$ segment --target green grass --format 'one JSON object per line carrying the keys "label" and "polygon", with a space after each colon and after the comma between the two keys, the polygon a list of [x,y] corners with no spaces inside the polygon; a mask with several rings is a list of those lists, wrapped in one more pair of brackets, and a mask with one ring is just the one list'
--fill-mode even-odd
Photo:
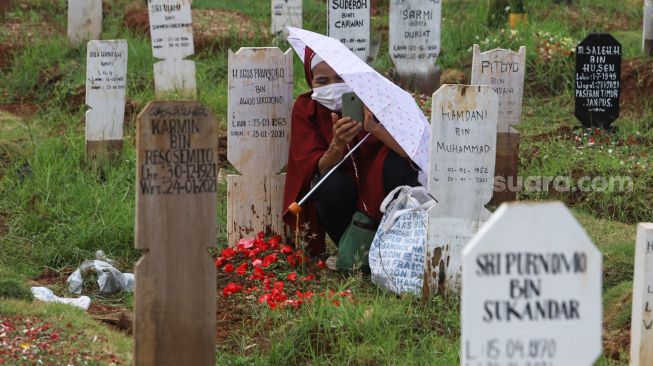
{"label": "green grass", "polygon": [[[125,38],[129,43],[128,101],[135,110],[125,122],[125,147],[117,164],[107,165],[101,175],[84,161],[84,94],[85,45],[75,49],[67,45],[65,1],[30,0],[25,7],[9,13],[11,19],[33,24],[35,33],[41,21],[49,21],[64,33],[34,41],[16,53],[12,67],[0,70],[0,103],[37,103],[38,113],[24,118],[0,113],[0,297],[28,299],[27,282],[47,268],[61,271],[73,269],[99,249],[118,262],[119,269],[130,272],[139,254],[134,247],[134,130],[136,114],[154,97],[151,48],[146,34],[133,33],[122,26],[122,15],[129,1],[117,0],[105,14],[103,38]],[[444,69],[456,68],[470,75],[471,46],[478,42],[483,50],[499,46],[516,50],[521,44],[527,46],[528,68],[523,114],[520,171],[521,176],[627,176],[633,179],[633,192],[612,191],[580,193],[522,192],[519,199],[540,200],[560,199],[567,203],[604,255],[604,305],[606,337],[618,339],[629,322],[629,300],[633,269],[635,222],[651,219],[653,175],[650,156],[653,108],[625,108],[616,124],[619,128],[609,142],[591,146],[573,115],[573,56],[557,55],[550,60],[542,60],[539,48],[550,38],[573,46],[592,31],[611,31],[624,46],[626,59],[640,58],[641,1],[577,0],[572,7],[551,4],[550,0],[528,0],[529,24],[515,32],[486,26],[486,1],[448,0],[443,2],[442,53],[437,63]],[[411,297],[398,298],[379,291],[366,280],[337,277],[327,280],[324,287],[353,289],[355,301],[337,307],[320,301],[296,311],[271,311],[255,305],[245,311],[253,322],[247,322],[223,344],[218,344],[218,365],[273,364],[444,365],[457,364],[459,348],[459,309],[456,301],[437,298],[425,305]],[[234,32],[216,39],[214,46],[191,57],[196,62],[199,99],[214,112],[222,128],[226,130],[228,51],[241,47],[270,46],[275,42],[269,35],[257,31],[251,39],[241,39]],[[109,331],[73,309],[0,299],[0,315],[40,315],[56,322],[103,332]],[[197,9],[227,9],[242,13],[267,32],[270,14],[269,1],[194,0]],[[327,29],[324,1],[308,0],[304,2],[304,27],[322,33]],[[226,245],[226,185],[218,185],[218,246]],[[372,20],[373,36],[379,38],[387,30],[388,0],[378,1],[382,13]],[[130,342],[126,337],[109,335],[109,344],[125,361],[130,359]],[[374,66],[386,75],[392,70],[387,39],[382,39],[381,52]],[[294,57],[295,95],[307,90],[300,61]],[[128,295],[92,300],[131,309],[134,299]],[[620,349],[619,361],[602,360],[598,364],[626,364],[628,349]],[[636,137],[640,139],[635,145],[617,143]],[[52,286],[58,295],[64,295],[64,287]],[[0,40],[7,41],[7,31],[2,27]],[[284,50],[290,46],[283,39],[277,43]]]}

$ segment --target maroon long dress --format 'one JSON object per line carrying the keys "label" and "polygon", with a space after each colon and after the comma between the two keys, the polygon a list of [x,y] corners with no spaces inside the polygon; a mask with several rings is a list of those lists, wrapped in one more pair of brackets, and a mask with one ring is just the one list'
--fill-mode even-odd
{"label": "maroon long dress", "polygon": [[[317,172],[319,160],[328,148],[333,136],[333,124],[330,110],[311,99],[312,91],[298,96],[292,110],[290,144],[284,195],[284,207],[288,207],[291,203],[299,200],[311,189],[311,183]],[[381,220],[380,205],[384,197],[383,180],[383,164],[390,149],[374,136],[370,136],[352,156],[353,159],[349,159],[337,169],[343,170],[353,178],[358,188],[358,197],[357,206],[358,210],[377,220]],[[325,250],[325,231],[319,220],[314,203],[310,200],[305,203],[299,220],[300,231],[304,232],[305,224],[308,224],[308,231],[303,239],[308,243],[308,252],[313,255],[322,254]],[[310,65],[314,52],[307,46],[304,66],[307,82],[311,86],[312,74]],[[291,230],[296,230],[296,216],[287,211],[284,215],[284,220]],[[348,146],[352,147],[368,133],[362,130]]]}

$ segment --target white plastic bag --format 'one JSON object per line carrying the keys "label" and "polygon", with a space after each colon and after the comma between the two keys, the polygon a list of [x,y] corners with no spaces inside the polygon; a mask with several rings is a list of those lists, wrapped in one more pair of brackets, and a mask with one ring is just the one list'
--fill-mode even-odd
{"label": "white plastic bag", "polygon": [[371,281],[375,284],[394,293],[398,294],[409,292],[420,294],[423,280],[424,262],[424,249],[426,241],[426,211],[435,205],[436,201],[432,198],[424,187],[401,186],[392,191],[383,201],[380,209],[384,214],[370,249],[369,254],[369,261],[371,272]]}
{"label": "white plastic bag", "polygon": [[133,275],[129,273],[123,274],[107,262],[99,260],[88,260],[83,262],[81,266],[76,271],[71,274],[67,280],[69,293],[81,294],[83,282],[83,275],[90,272],[94,272],[97,276],[97,282],[100,290],[99,295],[108,295],[116,293],[120,291],[131,291],[133,286]]}
{"label": "white plastic bag", "polygon": [[87,296],[82,296],[78,298],[62,298],[55,295],[51,290],[46,287],[31,287],[31,291],[34,297],[38,300],[46,302],[59,303],[71,305],[82,309],[86,311],[90,307],[91,299]]}

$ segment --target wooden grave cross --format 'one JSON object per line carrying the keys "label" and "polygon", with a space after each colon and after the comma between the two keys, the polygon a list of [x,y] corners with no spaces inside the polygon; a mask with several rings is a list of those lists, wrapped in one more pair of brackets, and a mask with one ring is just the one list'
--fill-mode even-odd
{"label": "wooden grave cross", "polygon": [[68,20],[67,31],[69,42],[74,46],[78,46],[87,41],[100,39],[102,28],[102,0],[68,0]]}
{"label": "wooden grave cross", "polygon": [[370,25],[371,18],[370,13],[370,2],[367,0],[354,1],[346,0],[327,0],[327,9],[328,36],[339,40],[355,54],[364,61],[367,62],[370,55],[370,46],[371,42]]}
{"label": "wooden grave cross", "polygon": [[631,323],[630,366],[644,366],[653,364],[653,223],[639,223],[637,230],[637,234],[635,254],[632,311]]}
{"label": "wooden grave cross", "polygon": [[508,203],[502,205],[463,249],[463,267],[461,309],[461,365],[547,365],[551,366],[592,365],[602,352],[602,257],[599,251],[568,209],[560,202],[542,203]]}
{"label": "wooden grave cross", "polygon": [[428,211],[427,228],[427,242],[425,250],[425,267],[423,295],[425,299],[435,294],[459,293],[461,274],[461,253],[463,248],[491,213],[484,207],[492,198],[494,172],[496,155],[496,134],[498,114],[498,96],[489,86],[443,85],[434,93],[431,123],[430,162],[427,188],[430,194],[438,201],[437,205]]}
{"label": "wooden grave cross", "polygon": [[241,238],[253,235],[260,231],[268,233],[282,233],[283,191],[286,173],[280,174],[287,164],[290,132],[291,110],[293,102],[293,55],[290,49],[285,52],[275,48],[242,48],[236,52],[229,51],[228,102],[228,160],[241,175],[227,175],[227,230],[229,243],[234,244]]}
{"label": "wooden grave cross", "polygon": [[302,18],[303,14],[302,9],[302,0],[272,0],[271,3],[272,10],[271,11],[272,16],[271,23],[271,34],[276,35],[281,34],[286,26],[290,26],[300,28],[302,28]]}
{"label": "wooden grave cross", "polygon": [[439,87],[440,77],[440,69],[435,65],[441,49],[441,0],[403,0],[401,1],[390,1],[389,38],[389,44],[390,56],[394,65],[394,72],[401,86],[406,89],[419,91],[421,94],[430,95]]}
{"label": "wooden grave cross", "polygon": [[155,101],[148,104],[138,117],[137,133],[136,222],[136,248],[146,251],[137,263],[135,270],[135,317],[134,321],[135,365],[215,365],[216,283],[215,265],[207,249],[216,243],[216,222],[218,151],[218,125],[208,108],[194,101]]}
{"label": "wooden grave cross", "polygon": [[519,150],[520,138],[519,132],[512,127],[519,125],[521,121],[524,79],[526,66],[526,49],[523,45],[518,52],[502,49],[495,49],[481,53],[479,46],[475,44],[473,48],[472,74],[471,81],[472,85],[488,85],[499,95],[499,115],[497,139],[497,154],[495,172],[496,183],[492,203],[499,204],[509,201],[515,201],[518,185]]}
{"label": "wooden grave cross", "polygon": [[123,127],[125,107],[126,85],[128,54],[128,46],[126,40],[111,40],[103,41],[95,40],[89,42],[87,48],[86,96],[86,103],[90,108],[86,113],[85,139],[86,143],[86,160],[101,160],[118,156],[122,148],[123,142]]}
{"label": "wooden grave cross", "polygon": [[194,47],[192,23],[191,0],[148,0],[148,7],[153,56],[158,59],[163,60],[154,64],[154,70],[155,92],[158,98],[170,93],[176,93],[183,98],[196,99],[197,95],[196,84],[196,69],[194,61],[183,59],[194,54]]}

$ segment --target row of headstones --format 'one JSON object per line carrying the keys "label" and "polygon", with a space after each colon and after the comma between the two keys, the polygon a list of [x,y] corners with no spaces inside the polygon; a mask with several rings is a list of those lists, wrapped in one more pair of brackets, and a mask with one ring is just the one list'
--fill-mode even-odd
{"label": "row of headstones", "polygon": [[[90,108],[86,114],[86,149],[88,159],[95,160],[99,158],[115,156],[122,146],[124,113],[125,107],[128,47],[126,40],[97,40],[101,34],[102,0],[69,0],[69,25],[68,32],[71,43],[78,45],[85,40],[91,39],[87,47],[87,68],[86,103]],[[193,36],[190,1],[182,1],[150,0],[148,5],[153,56],[161,61],[154,64],[155,94],[159,97],[171,93],[183,98],[196,99],[196,88],[195,65],[193,61],[183,59],[194,53]]]}

